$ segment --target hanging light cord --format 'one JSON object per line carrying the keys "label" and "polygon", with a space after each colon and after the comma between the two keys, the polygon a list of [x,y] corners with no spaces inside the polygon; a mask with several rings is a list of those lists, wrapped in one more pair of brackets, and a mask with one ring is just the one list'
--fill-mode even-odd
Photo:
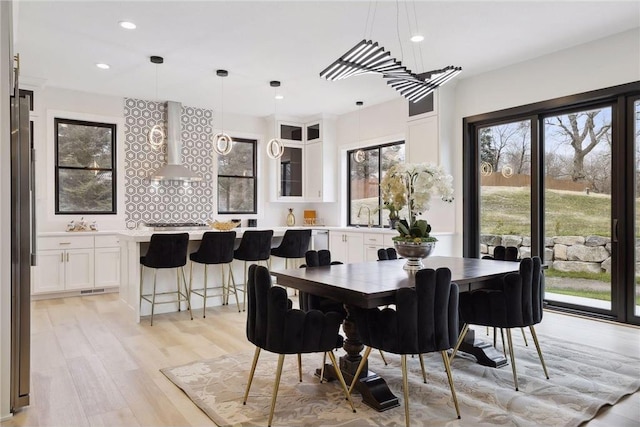
{"label": "hanging light cord", "polygon": [[[416,32],[418,29],[418,25],[417,14],[416,9],[415,0],[412,2],[413,6],[414,20],[415,20]],[[424,65],[424,61],[422,53],[422,49],[421,46],[418,46],[418,50],[420,55],[421,66],[421,70],[424,71],[425,69]]]}
{"label": "hanging light cord", "polygon": [[400,35],[399,24],[399,0],[396,0],[396,26],[398,41],[399,42],[401,55],[400,56],[400,62],[404,61],[403,49]]}

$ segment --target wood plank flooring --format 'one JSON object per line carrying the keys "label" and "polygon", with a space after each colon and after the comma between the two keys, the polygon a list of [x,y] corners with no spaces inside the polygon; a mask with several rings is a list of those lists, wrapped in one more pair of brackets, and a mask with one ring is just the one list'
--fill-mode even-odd
{"label": "wood plank flooring", "polygon": [[[155,316],[153,328],[145,318],[140,324],[132,323],[116,293],[36,301],[32,303],[32,382],[31,405],[2,423],[1,427],[30,426],[191,426],[215,425],[181,391],[166,379],[159,369],[200,359],[254,349],[245,336],[246,314],[237,312],[235,305],[207,309],[207,318],[203,320],[201,310],[194,311],[194,321],[184,312]],[[544,320],[536,329],[541,334],[603,348],[603,355],[609,350],[636,356],[640,353],[640,329],[546,311]],[[636,393],[614,406],[605,409],[587,426],[640,426],[640,393]],[[290,358],[289,363],[295,364],[295,358]]]}

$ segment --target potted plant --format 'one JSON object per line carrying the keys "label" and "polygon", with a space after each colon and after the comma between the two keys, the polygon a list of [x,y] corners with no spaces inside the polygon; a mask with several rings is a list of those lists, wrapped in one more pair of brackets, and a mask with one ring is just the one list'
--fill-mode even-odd
{"label": "potted plant", "polygon": [[383,207],[392,205],[394,210],[389,210],[398,214],[406,206],[407,217],[398,221],[396,228],[400,234],[392,239],[399,254],[407,259],[404,269],[416,270],[422,267],[422,259],[430,254],[435,246],[436,238],[430,235],[431,226],[426,219],[418,218],[429,208],[431,199],[434,193],[439,195],[442,200],[449,202],[453,201],[452,175],[447,175],[441,167],[431,164],[398,164],[393,166],[387,171],[380,184],[383,203]]}

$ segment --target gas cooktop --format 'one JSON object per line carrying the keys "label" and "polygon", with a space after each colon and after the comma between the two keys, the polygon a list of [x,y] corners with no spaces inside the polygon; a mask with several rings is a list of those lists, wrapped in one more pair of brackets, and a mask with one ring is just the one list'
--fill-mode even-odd
{"label": "gas cooktop", "polygon": [[202,230],[211,228],[207,224],[203,223],[191,222],[178,222],[174,223],[162,222],[158,222],[156,223],[145,223],[145,226],[150,228],[154,231],[167,231],[180,230],[184,231],[195,230]]}

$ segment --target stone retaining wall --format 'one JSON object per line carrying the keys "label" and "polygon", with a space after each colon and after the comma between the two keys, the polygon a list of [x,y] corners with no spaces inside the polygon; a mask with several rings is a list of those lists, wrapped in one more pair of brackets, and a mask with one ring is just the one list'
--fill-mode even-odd
{"label": "stone retaining wall", "polygon": [[[544,259],[550,268],[562,271],[582,271],[598,273],[604,271],[610,273],[611,267],[611,239],[607,237],[593,236],[557,236],[549,238],[545,238]],[[529,236],[507,235],[482,235],[480,240],[481,244],[481,255],[492,255],[496,245],[519,247],[519,258],[531,256],[531,240]]]}

